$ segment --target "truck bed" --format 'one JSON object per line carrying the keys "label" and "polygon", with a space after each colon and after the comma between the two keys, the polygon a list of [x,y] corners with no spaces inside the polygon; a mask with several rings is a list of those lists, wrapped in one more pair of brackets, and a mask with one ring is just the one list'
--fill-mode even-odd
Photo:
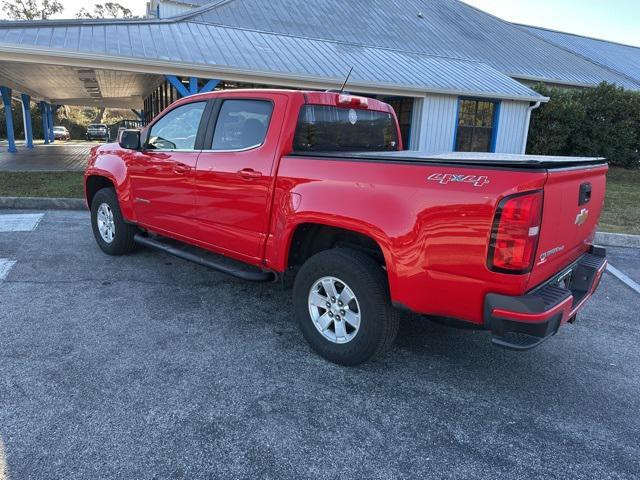
{"label": "truck bed", "polygon": [[428,154],[416,151],[391,151],[389,152],[308,152],[292,153],[293,156],[316,157],[326,157],[343,160],[384,162],[464,165],[477,166],[502,167],[528,169],[550,169],[603,164],[606,160],[600,157],[585,157],[551,156],[491,153],[458,152],[438,154]]}
{"label": "truck bed", "polygon": [[[519,295],[543,283],[574,262],[590,248],[604,199],[607,165],[604,159],[468,153],[429,155],[411,151],[393,152],[300,152],[284,156],[278,169],[278,181],[283,191],[296,196],[295,213],[310,221],[324,214],[337,225],[359,225],[379,243],[389,245],[389,270],[392,298],[398,303],[418,312],[451,317],[481,323],[483,314],[481,308],[486,294]],[[520,193],[544,190],[541,220],[537,230],[538,240],[531,268],[527,273],[513,274],[491,270],[487,264],[497,210],[503,199]],[[591,192],[583,201],[581,191]],[[460,292],[464,292],[465,301],[460,301]],[[428,295],[428,291],[437,291],[438,295]]]}

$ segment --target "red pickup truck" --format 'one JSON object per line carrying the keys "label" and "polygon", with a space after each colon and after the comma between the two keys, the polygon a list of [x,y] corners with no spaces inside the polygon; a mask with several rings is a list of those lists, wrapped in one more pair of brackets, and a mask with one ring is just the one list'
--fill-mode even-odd
{"label": "red pickup truck", "polygon": [[605,250],[592,244],[604,198],[607,164],[602,159],[466,153],[427,155],[403,150],[397,120],[391,106],[373,99],[332,92],[269,90],[233,90],[191,96],[175,102],[144,129],[123,131],[118,143],[93,148],[85,177],[86,198],[97,243],[106,254],[119,255],[132,251],[136,242],[247,280],[293,283],[293,303],[299,327],[314,350],[331,361],[352,366],[383,352],[395,340],[399,308],[453,323],[488,329],[494,344],[524,351],[555,334],[563,323],[575,321],[577,312],[594,291],[606,266]]}

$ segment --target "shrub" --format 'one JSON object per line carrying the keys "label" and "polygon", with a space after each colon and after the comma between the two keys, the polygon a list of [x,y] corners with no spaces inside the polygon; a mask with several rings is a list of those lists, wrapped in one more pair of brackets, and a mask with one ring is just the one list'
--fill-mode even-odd
{"label": "shrub", "polygon": [[628,91],[610,84],[602,83],[596,88],[574,89],[550,88],[542,84],[533,87],[540,93],[551,98],[549,102],[532,113],[527,149],[527,153],[548,155],[603,156],[613,165],[629,168],[640,168],[640,92]]}

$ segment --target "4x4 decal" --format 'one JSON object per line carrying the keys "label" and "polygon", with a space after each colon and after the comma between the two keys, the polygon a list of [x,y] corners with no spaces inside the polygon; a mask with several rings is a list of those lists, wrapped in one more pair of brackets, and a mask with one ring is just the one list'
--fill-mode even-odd
{"label": "4x4 decal", "polygon": [[451,174],[435,173],[426,178],[427,180],[436,181],[441,184],[445,185],[451,182],[460,183],[470,183],[477,187],[481,187],[485,185],[490,183],[488,176],[467,175]]}

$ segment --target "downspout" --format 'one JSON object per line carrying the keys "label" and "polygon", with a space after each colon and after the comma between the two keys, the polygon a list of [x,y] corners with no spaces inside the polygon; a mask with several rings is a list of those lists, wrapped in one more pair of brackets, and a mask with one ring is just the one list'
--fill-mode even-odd
{"label": "downspout", "polygon": [[538,101],[528,108],[528,110],[525,125],[525,129],[523,141],[521,149],[521,154],[526,154],[526,147],[528,139],[529,130],[530,122],[532,111],[540,107],[542,101]]}

